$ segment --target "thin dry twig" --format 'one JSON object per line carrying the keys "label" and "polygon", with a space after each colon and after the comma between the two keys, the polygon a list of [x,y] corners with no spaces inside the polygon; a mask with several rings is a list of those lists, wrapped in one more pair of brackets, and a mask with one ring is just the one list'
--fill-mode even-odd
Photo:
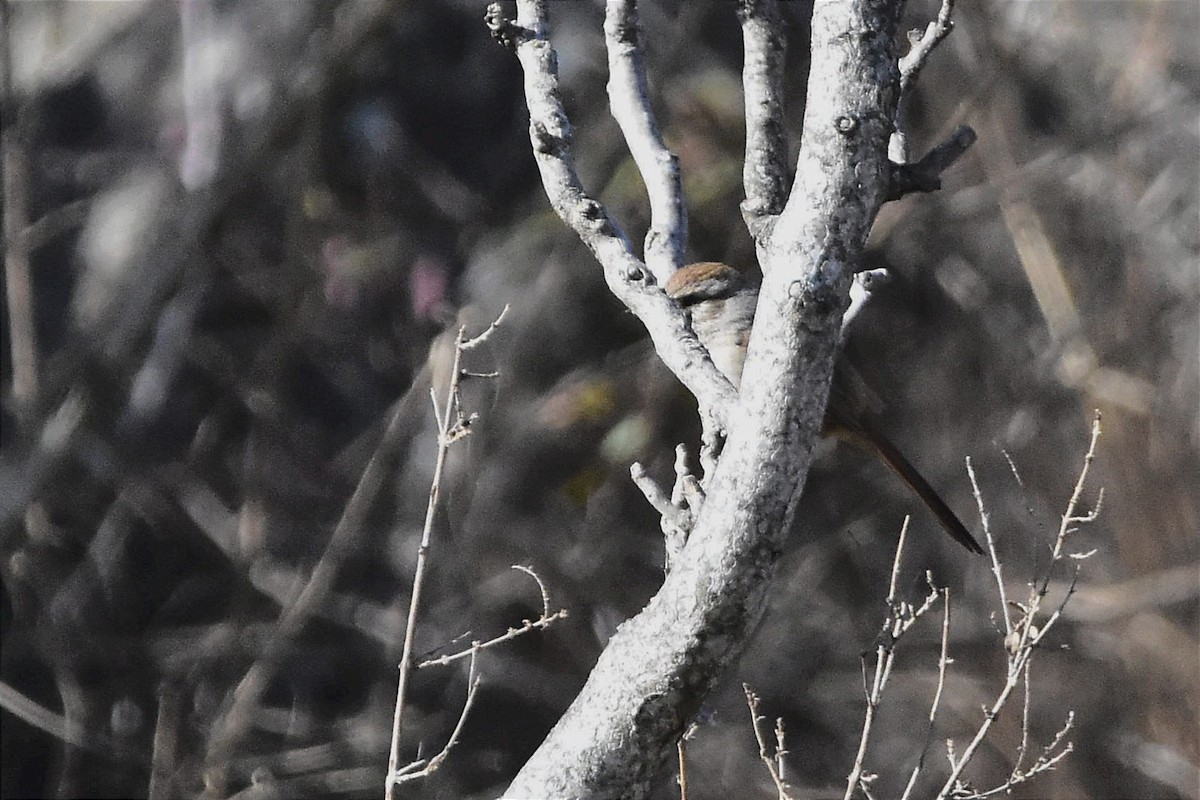
{"label": "thin dry twig", "polygon": [[[956,162],[977,141],[977,135],[971,127],[963,125],[955,129],[949,136],[914,163],[892,160],[887,200],[897,200],[913,192],[929,193],[941,189],[941,174]],[[907,143],[903,154],[907,157]],[[893,139],[898,138],[901,134],[894,134]]]}
{"label": "thin dry twig", "polygon": [[[482,332],[471,338],[463,341],[458,345],[464,352],[472,350],[488,341],[495,332],[503,323],[509,311],[510,306],[506,304],[502,309],[496,319],[491,323]],[[496,377],[497,373],[483,373],[478,376],[485,377]],[[464,373],[464,375],[474,375],[474,373]]]}
{"label": "thin dry twig", "polygon": [[996,543],[990,527],[990,517],[986,509],[971,458],[967,456],[966,461],[966,467],[976,501],[989,556],[990,565],[999,594],[999,603],[1003,617],[1004,625],[1004,633],[1006,640],[1012,635],[1013,626],[1002,565],[996,551]]}
{"label": "thin dry twig", "polygon": [[976,139],[976,133],[968,126],[960,126],[918,161],[912,164],[908,138],[907,109],[912,87],[929,57],[953,30],[952,19],[954,0],[943,0],[937,18],[928,24],[924,32],[914,30],[909,32],[910,51],[899,59],[900,95],[896,106],[894,131],[889,140],[889,158],[892,163],[888,200],[895,200],[913,192],[932,192],[941,188],[940,176],[969,149]]}
{"label": "thin dry twig", "polygon": [[655,480],[647,473],[643,465],[639,462],[634,462],[630,467],[630,477],[653,508],[661,515],[664,521],[676,525],[684,524],[684,517],[683,510],[678,507]]}
{"label": "thin dry twig", "polygon": [[676,482],[673,489],[672,502],[677,505],[686,504],[693,514],[698,514],[703,505],[705,498],[705,493],[699,481],[691,471],[689,464],[689,458],[686,446],[681,443],[676,446],[676,458],[675,462]]}
{"label": "thin dry twig", "polygon": [[869,778],[865,772],[865,758],[876,715],[895,663],[895,648],[900,639],[933,605],[939,597],[949,597],[932,583],[932,575],[927,573],[926,577],[930,591],[920,606],[897,600],[899,574],[909,526],[910,518],[906,517],[902,526],[892,567],[886,604],[888,609],[876,648],[876,662],[872,673],[868,679],[865,657],[862,666],[866,707],[859,745],[852,768],[848,776],[843,800],[851,800],[856,788],[869,795]]}
{"label": "thin dry twig", "polygon": [[[1074,566],[1072,580],[1056,608],[1041,623],[1038,618],[1049,590],[1052,566],[1068,559],[1083,560],[1092,553],[1067,553],[1067,541],[1078,525],[1095,520],[1103,493],[1091,511],[1081,514],[1078,509],[1100,434],[1100,418],[1097,412],[1092,429],[1088,450],[1051,550],[1050,569],[1030,586],[1030,595],[1024,603],[1010,602],[1005,588],[1004,573],[978,482],[969,458],[967,466],[981,516],[995,580],[1003,609],[1004,627],[1003,638],[1008,664],[1006,682],[985,712],[985,717],[965,750],[959,756],[951,739],[945,749],[952,770],[936,797],[969,800],[1011,792],[1012,788],[1054,768],[1074,747],[1067,737],[1075,722],[1071,711],[1065,724],[1041,750],[1032,764],[1024,765],[1031,748],[1031,711],[1033,706],[1031,672],[1032,657],[1038,645],[1059,620],[1074,591],[1079,568]],[[900,636],[941,596],[944,606],[937,686],[930,710],[924,746],[900,799],[908,800],[912,795],[930,746],[950,661],[948,654],[950,603],[948,590],[934,588],[930,577],[931,594],[918,609],[896,602],[896,588],[907,523],[900,538],[889,584],[888,613],[877,654],[875,670],[869,681],[864,663],[863,676],[867,705],[860,745],[844,797],[849,800],[856,789],[871,798],[870,783],[876,777],[864,771],[863,762],[874,716],[894,663],[894,647]],[[1001,785],[980,791],[963,782],[961,776],[1016,687],[1024,686],[1021,722],[1021,740],[1009,777]]]}
{"label": "thin dry twig", "polygon": [[549,595],[543,581],[532,568],[513,564],[511,568],[525,573],[532,577],[538,585],[542,602],[542,612],[538,619],[534,620],[525,619],[520,626],[507,628],[506,632],[486,641],[473,641],[469,647],[459,652],[423,660],[417,664],[417,668],[445,665],[469,657],[474,658],[477,653],[535,630],[544,629],[557,620],[564,619],[569,615],[565,608],[551,613]]}
{"label": "thin dry twig", "polygon": [[[1088,450],[1052,546],[1050,563],[1041,579],[1032,582],[1026,603],[1009,603],[1004,587],[1003,573],[991,534],[985,527],[993,573],[1004,608],[1007,673],[1005,684],[985,712],[985,718],[961,756],[956,756],[953,744],[948,741],[947,752],[952,771],[938,794],[937,798],[981,798],[1004,792],[1052,768],[1074,748],[1066,737],[1073,724],[1073,711],[1061,731],[1043,748],[1037,760],[1027,769],[1020,768],[1029,744],[1029,698],[1027,693],[1023,715],[1021,752],[1010,776],[1001,786],[981,792],[964,785],[961,779],[963,771],[985,739],[1002,708],[1007,704],[1013,691],[1023,682],[1029,692],[1029,665],[1038,646],[1055,626],[1072,596],[1078,575],[1078,563],[1093,553],[1066,553],[1067,542],[1078,526],[1096,520],[1104,493],[1100,491],[1095,508],[1083,515],[1077,512],[1101,432],[1101,417],[1097,411],[1093,420]],[[1039,625],[1038,616],[1048,592],[1053,566],[1069,558],[1075,560],[1070,583],[1057,607]],[[982,514],[983,501],[972,471],[973,489]]]}
{"label": "thin dry twig", "polygon": [[[438,428],[438,446],[421,539],[419,544],[401,657],[385,791],[386,800],[392,800],[399,775],[399,749],[408,684],[412,669],[415,632],[431,543],[433,524],[440,499],[441,483],[448,452],[453,443],[465,437],[470,432],[470,423],[475,415],[463,416],[459,396],[459,386],[463,374],[461,366],[464,351],[485,341],[494,331],[507,310],[507,306],[495,321],[479,335],[468,339],[465,334],[465,326],[460,326],[455,337],[449,384],[446,393],[445,407],[440,410],[435,392],[431,388],[431,398]],[[473,690],[468,696],[468,706],[473,698]]]}
{"label": "thin dry twig", "polygon": [[[786,773],[786,756],[788,752],[786,748],[786,733],[782,717],[776,717],[775,734],[775,761],[780,783],[785,787],[787,786]],[[781,791],[780,800],[786,800],[787,794]]]}
{"label": "thin dry twig", "polygon": [[924,766],[927,755],[932,745],[937,715],[945,685],[945,679],[949,664],[952,663],[948,656],[948,647],[951,611],[949,587],[943,587],[943,616],[940,649],[938,661],[938,677],[934,697],[931,703],[925,740],[917,762],[912,771],[908,782],[900,800],[910,800],[918,778]]}
{"label": "thin dry twig", "polygon": [[784,778],[784,757],[786,753],[784,732],[782,719],[777,717],[775,727],[775,743],[773,747],[768,744],[767,737],[763,730],[762,725],[766,718],[759,714],[760,699],[747,684],[742,684],[751,716],[752,726],[759,749],[759,757],[767,769],[777,790],[778,800],[790,800],[790,788]]}
{"label": "thin dry twig", "polygon": [[955,0],[943,0],[936,19],[928,24],[924,32],[916,31],[909,31],[910,51],[899,60],[901,92],[906,91],[911,88],[930,55],[952,31],[954,26],[952,18]]}
{"label": "thin dry twig", "polygon": [[677,744],[677,757],[678,771],[677,782],[680,788],[680,800],[687,800],[687,789],[688,785],[687,776],[687,766],[686,743],[691,740],[699,729],[699,723],[694,720],[680,738]]}
{"label": "thin dry twig", "polygon": [[906,110],[910,90],[929,57],[953,29],[952,17],[954,0],[943,0],[936,20],[929,23],[924,32],[913,30],[908,33],[910,49],[899,61],[900,83],[900,96],[897,106],[895,131],[889,141],[889,157],[896,164],[908,164],[910,157],[907,135]]}
{"label": "thin dry twig", "polygon": [[389,472],[392,454],[401,435],[407,404],[402,401],[394,405],[388,425],[349,499],[322,555],[302,588],[290,603],[286,604],[273,633],[258,658],[235,688],[229,708],[215,727],[209,746],[209,758],[212,763],[225,764],[233,748],[250,724],[253,709],[267,688],[284,651],[310,618],[328,598],[343,560],[353,549],[353,543],[364,529],[364,522]]}
{"label": "thin dry twig", "polygon": [[474,704],[483,675],[477,673],[476,664],[477,649],[473,648],[469,652],[471,661],[468,671],[468,688],[467,695],[454,728],[442,749],[430,759],[418,759],[390,773],[388,780],[389,796],[393,787],[431,775],[439,768],[449,755],[454,746],[458,743],[467,718]]}

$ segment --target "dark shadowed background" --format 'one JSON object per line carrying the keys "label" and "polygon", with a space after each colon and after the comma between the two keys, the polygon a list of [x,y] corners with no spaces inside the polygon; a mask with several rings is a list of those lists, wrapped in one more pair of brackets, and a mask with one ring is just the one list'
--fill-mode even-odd
{"label": "dark shadowed background", "polygon": [[[615,626],[640,609],[662,580],[659,523],[627,475],[632,460],[668,480],[676,442],[696,443],[695,403],[655,358],[637,321],[607,294],[597,264],[549,209],[532,164],[517,60],[487,36],[482,1],[6,2],[4,133],[5,294],[2,351],[0,796],[145,797],[155,758],[158,797],[219,797],[377,797],[382,791],[402,629],[435,454],[428,385],[444,386],[445,356],[434,340],[461,322],[478,331],[510,305],[504,327],[467,364],[498,379],[468,379],[463,402],[481,418],[448,461],[417,650],[448,653],[540,613],[537,587],[510,564],[533,566],[568,619],[482,656],[483,687],[460,742],[440,772],[403,796],[456,799],[497,795],[570,702]],[[878,218],[868,260],[895,275],[853,326],[846,353],[885,403],[884,426],[976,533],[981,525],[963,460],[971,456],[1011,585],[1021,592],[1040,569],[1079,470],[1094,409],[1105,426],[1085,507],[1105,488],[1101,516],[1072,540],[1075,551],[1092,550],[1063,623],[1034,664],[1030,735],[1044,744],[1074,710],[1076,753],[1017,796],[1067,798],[1198,798],[1200,526],[1200,180],[1200,12],[1194,2],[1045,1],[962,4],[957,29],[924,71],[910,113],[917,152],[965,122],[981,137],[938,192],[890,204]],[[740,683],[747,682],[788,728],[789,776],[798,797],[840,797],[863,717],[860,654],[875,644],[895,538],[906,513],[914,514],[904,596],[921,598],[925,569],[954,593],[953,664],[936,738],[966,742],[1004,674],[994,585],[985,559],[966,556],[890,474],[864,454],[843,445],[815,466],[761,626],[688,745],[691,798],[774,796],[751,732]],[[732,2],[645,2],[642,6],[655,110],[685,173],[692,258],[753,266],[753,246],[741,223],[741,42]],[[583,178],[639,243],[648,214],[641,183],[606,107],[600,3],[553,2],[552,19]],[[880,797],[898,795],[919,748],[936,675],[938,621],[927,620],[905,642],[868,761]],[[467,687],[462,664],[417,672],[404,742],[405,759],[437,751],[454,725]],[[394,409],[398,423],[379,455],[388,475],[364,522],[326,548]],[[969,772],[977,788],[1003,781],[1021,734],[1015,705]],[[789,116],[798,132],[806,70],[807,3],[789,2]],[[276,623],[319,561],[337,576],[314,617],[292,632]],[[268,680],[214,765],[215,737],[239,683],[255,662]],[[936,8],[914,2],[909,26],[923,27]],[[930,787],[946,759],[932,755]],[[659,796],[678,796],[668,775]]]}

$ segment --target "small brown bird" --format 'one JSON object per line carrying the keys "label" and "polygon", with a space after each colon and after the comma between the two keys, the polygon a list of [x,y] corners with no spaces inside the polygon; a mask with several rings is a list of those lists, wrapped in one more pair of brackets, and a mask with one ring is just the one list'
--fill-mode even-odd
{"label": "small brown bird", "polygon": [[[665,291],[689,313],[693,329],[719,370],[738,388],[744,364],[758,296],[758,287],[737,270],[721,262],[702,262],[686,266],[672,274]],[[856,397],[863,391],[840,370],[835,370],[823,428],[823,435],[844,437],[870,448],[905,482],[930,510],[953,539],[974,553],[983,553],[982,549],[955,514],[926,480],[890,440],[873,427],[865,412],[867,403]]]}

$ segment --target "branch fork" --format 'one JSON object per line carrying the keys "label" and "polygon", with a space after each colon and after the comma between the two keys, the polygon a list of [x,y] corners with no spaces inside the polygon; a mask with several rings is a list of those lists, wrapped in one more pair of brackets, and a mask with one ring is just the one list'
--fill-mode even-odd
{"label": "branch fork", "polygon": [[814,5],[810,89],[794,182],[788,165],[782,99],[785,42],[778,0],[742,0],[736,8],[743,32],[747,136],[742,216],[754,240],[764,277],[740,395],[714,365],[692,331],[685,312],[660,289],[684,258],[687,230],[677,160],[665,149],[650,106],[634,0],[607,0],[605,30],[610,69],[609,104],[648,189],[652,217],[642,260],[616,221],[582,186],[571,150],[571,127],[560,98],[556,58],[548,37],[548,0],[518,0],[516,20],[508,21],[498,3],[488,7],[488,25],[514,46],[523,69],[532,149],[551,206],[594,254],[614,295],[643,322],[662,361],[696,397],[705,430],[700,453],[703,480],[690,474],[683,449],[677,450],[675,483],[669,493],[636,464],[630,476],[660,516],[666,543],[667,579],[643,612],[619,627],[576,700],[508,789],[507,796],[646,797],[706,694],[740,652],[764,608],[767,584],[792,523],[822,423],[845,307],[871,226],[893,183],[887,151],[900,91],[895,39],[903,0],[854,0]]}

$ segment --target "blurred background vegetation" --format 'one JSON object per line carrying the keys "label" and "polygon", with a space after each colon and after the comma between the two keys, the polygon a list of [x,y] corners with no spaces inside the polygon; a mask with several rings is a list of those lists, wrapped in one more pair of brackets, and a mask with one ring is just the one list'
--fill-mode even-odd
{"label": "blurred background vegetation", "polygon": [[[487,37],[481,1],[5,2],[3,346],[2,350],[0,796],[194,797],[364,797],[381,794],[401,634],[436,444],[427,386],[439,384],[437,336],[462,322],[477,331],[509,304],[507,323],[467,365],[500,378],[468,381],[463,400],[482,417],[448,464],[417,651],[440,652],[458,637],[487,638],[541,611],[535,585],[508,565],[534,566],[569,619],[483,656],[484,685],[459,746],[441,771],[405,796],[461,799],[498,794],[571,700],[617,624],[640,609],[662,579],[658,522],[627,476],[632,459],[666,479],[676,442],[696,442],[694,402],[655,358],[637,322],[606,293],[597,265],[547,207],[530,154],[517,60]],[[1076,550],[1092,549],[1064,623],[1034,668],[1032,736],[1045,743],[1074,709],[1076,753],[1018,797],[1199,798],[1200,388],[1200,181],[1200,7],[1191,2],[1044,1],[962,4],[956,31],[927,66],[912,104],[913,144],[921,152],[958,124],[974,125],[981,138],[935,193],[887,205],[876,224],[868,261],[895,274],[855,325],[846,352],[886,403],[886,428],[976,532],[980,528],[963,461],[971,455],[1012,586],[1037,575],[1079,469],[1094,408],[1105,418],[1089,506],[1105,486],[1102,516],[1076,537]],[[763,623],[689,744],[692,797],[771,797],[739,686],[746,681],[787,725],[790,777],[799,797],[840,796],[863,712],[859,654],[874,645],[894,540],[906,512],[914,515],[905,592],[919,598],[926,568],[954,591],[953,658],[938,738],[966,739],[1004,674],[987,562],[966,557],[887,471],[853,448],[837,448],[815,466]],[[740,220],[740,37],[731,2],[644,2],[642,10],[656,112],[685,172],[692,258],[753,265],[753,248]],[[583,175],[637,243],[648,225],[642,186],[606,108],[601,3],[552,3],[556,42]],[[883,796],[897,792],[918,750],[936,673],[937,629],[932,621],[907,640],[868,763]],[[404,754],[434,753],[452,729],[465,693],[465,667],[417,672]],[[798,131],[806,69],[807,3],[789,2],[789,115]],[[1021,733],[1015,707],[970,771],[978,787],[1002,781]],[[327,546],[373,452],[387,473],[365,519]],[[295,630],[277,624],[318,561],[336,576],[313,616]],[[264,684],[230,720],[232,693],[255,663]],[[921,1],[909,7],[910,27],[924,27],[937,8]]]}

